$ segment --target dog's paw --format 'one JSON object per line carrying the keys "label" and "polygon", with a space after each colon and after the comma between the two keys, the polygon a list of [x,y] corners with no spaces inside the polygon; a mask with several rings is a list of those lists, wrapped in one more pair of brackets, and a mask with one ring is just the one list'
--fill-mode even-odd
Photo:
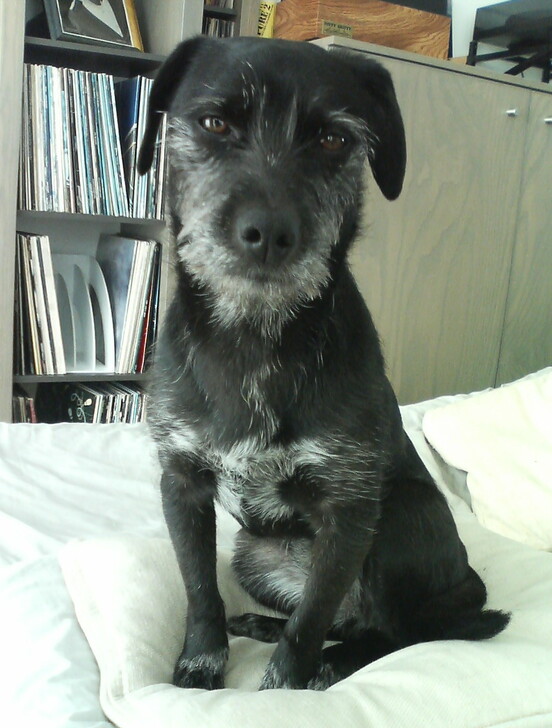
{"label": "dog's paw", "polygon": [[229,633],[235,636],[245,636],[263,642],[274,643],[278,642],[282,634],[287,620],[250,613],[246,613],[241,615],[229,618],[227,622],[227,629]]}
{"label": "dog's paw", "polygon": [[336,673],[333,667],[330,663],[321,663],[317,669],[313,677],[309,679],[300,678],[296,673],[285,671],[275,663],[270,662],[266,670],[260,686],[260,690],[271,689],[306,689],[322,691],[326,689],[340,680],[342,676]]}
{"label": "dog's paw", "polygon": [[320,666],[315,676],[308,681],[307,688],[311,690],[319,690],[317,691],[325,690],[332,685],[339,681],[342,677],[336,674],[332,665],[328,663],[322,663]]}
{"label": "dog's paw", "polygon": [[176,663],[173,675],[173,684],[178,687],[187,688],[197,688],[209,690],[220,689],[224,688],[224,670],[226,662],[228,658],[228,649],[226,648],[216,652],[197,655],[193,657],[188,657],[183,653]]}
{"label": "dog's paw", "polygon": [[281,669],[276,664],[270,663],[268,664],[259,688],[260,690],[275,689],[298,689],[305,686],[292,683],[294,682],[289,675],[283,673]]}

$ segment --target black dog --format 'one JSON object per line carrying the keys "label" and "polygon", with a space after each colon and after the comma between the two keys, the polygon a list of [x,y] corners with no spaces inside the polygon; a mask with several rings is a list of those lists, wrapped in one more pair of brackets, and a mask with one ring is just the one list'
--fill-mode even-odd
{"label": "black dog", "polygon": [[[216,584],[215,499],[229,509],[243,526],[237,538],[234,567],[241,584],[261,603],[290,615],[287,621],[246,614],[230,621],[229,631],[278,642],[261,687],[323,688],[384,654],[410,644],[437,639],[486,639],[503,630],[508,615],[485,609],[485,585],[470,567],[449,509],[404,432],[396,401],[388,381],[375,328],[349,271],[346,258],[358,225],[366,159],[383,194],[392,200],[401,192],[406,158],[403,126],[390,75],[376,63],[353,54],[329,53],[309,44],[251,39],[216,41],[197,37],[180,45],[160,70],[151,95],[148,126],[138,165],[143,173],[150,165],[161,112],[169,112],[169,212],[178,260],[178,284],[158,348],[150,420],[163,468],[162,489],[164,511],[188,595],[187,635],[173,678],[182,687],[222,688],[228,645],[224,606]],[[327,635],[341,642],[322,650]]]}

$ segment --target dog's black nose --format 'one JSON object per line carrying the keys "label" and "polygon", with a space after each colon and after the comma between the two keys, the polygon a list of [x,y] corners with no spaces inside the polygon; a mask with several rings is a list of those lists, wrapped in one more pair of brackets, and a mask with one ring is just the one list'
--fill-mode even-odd
{"label": "dog's black nose", "polygon": [[237,246],[250,259],[262,265],[277,266],[290,256],[299,243],[300,228],[298,215],[292,210],[272,209],[262,206],[251,205],[242,209],[236,218],[235,229],[235,237]]}

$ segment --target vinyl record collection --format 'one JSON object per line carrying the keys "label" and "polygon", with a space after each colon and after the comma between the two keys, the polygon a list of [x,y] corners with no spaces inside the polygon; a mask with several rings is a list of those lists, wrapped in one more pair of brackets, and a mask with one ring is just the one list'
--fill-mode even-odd
{"label": "vinyl record collection", "polygon": [[101,424],[110,423],[126,423],[131,424],[146,421],[147,396],[138,385],[132,383],[110,382],[86,383],[68,382],[41,385],[38,390],[35,403],[35,411],[36,421],[50,423],[65,422]]}
{"label": "vinyl record collection", "polygon": [[50,375],[70,373],[134,374],[143,372],[151,356],[157,332],[160,274],[160,245],[154,241],[133,239],[112,235],[101,235],[95,256],[51,252],[49,238],[45,236],[18,234],[15,314],[14,369],[16,374]]}
{"label": "vinyl record collection", "polygon": [[140,178],[135,172],[138,144],[145,126],[146,106],[152,83],[151,79],[140,77],[117,82],[110,75],[44,65],[26,64],[23,88],[23,114],[19,195],[19,209],[158,219],[163,218],[165,153],[165,122],[162,128],[152,168],[148,174]]}

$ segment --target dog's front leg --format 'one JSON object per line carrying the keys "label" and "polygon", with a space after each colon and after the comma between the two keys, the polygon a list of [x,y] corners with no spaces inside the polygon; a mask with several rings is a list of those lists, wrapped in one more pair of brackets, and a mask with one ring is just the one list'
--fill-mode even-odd
{"label": "dog's front leg", "polygon": [[175,665],[173,681],[176,686],[212,689],[222,688],[224,684],[224,668],[228,655],[228,640],[226,630],[224,605],[218,589],[216,574],[216,532],[213,496],[214,490],[214,478],[212,474],[189,461],[180,461],[177,468],[165,468],[161,483],[163,509],[186,589],[188,603],[186,635],[183,649]]}
{"label": "dog's front leg", "polygon": [[314,540],[311,570],[306,582],[301,601],[290,617],[267,668],[260,689],[275,688],[325,688],[332,682],[330,665],[322,666],[321,655],[323,643],[340,604],[355,580],[361,572],[364,560],[371,546],[376,519],[374,512],[368,513],[362,507],[334,510],[326,514]]}

